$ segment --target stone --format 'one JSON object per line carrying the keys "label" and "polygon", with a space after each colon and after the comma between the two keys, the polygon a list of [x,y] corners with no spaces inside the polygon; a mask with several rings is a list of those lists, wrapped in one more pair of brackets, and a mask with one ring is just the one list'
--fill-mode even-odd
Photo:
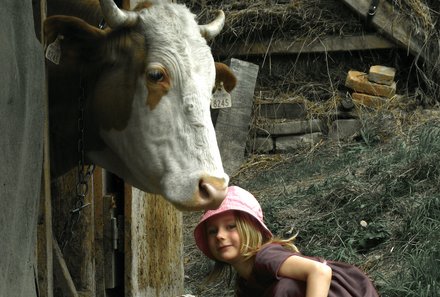
{"label": "stone", "polygon": [[395,68],[379,65],[373,65],[375,66],[371,66],[369,71],[368,78],[369,82],[374,82],[380,84],[391,86],[394,81],[396,71]]}
{"label": "stone", "polygon": [[396,92],[396,83],[394,82],[389,86],[375,83],[368,80],[368,75],[362,72],[351,70],[348,73],[345,84],[347,87],[352,89],[357,92],[362,93],[389,98],[393,97]]}
{"label": "stone", "polygon": [[255,115],[266,118],[273,119],[282,119],[280,118],[289,119],[298,119],[303,118],[307,115],[307,111],[306,107],[304,103],[293,102],[271,103],[261,102],[256,104]]}
{"label": "stone", "polygon": [[350,139],[359,134],[360,130],[362,127],[362,123],[357,119],[348,119],[344,120],[334,120],[329,130],[329,134],[328,135],[330,139],[335,140],[345,140]]}
{"label": "stone", "polygon": [[255,153],[264,154],[271,153],[274,149],[274,142],[272,138],[273,137],[254,137],[254,138],[248,141],[248,151]]}
{"label": "stone", "polygon": [[317,143],[323,139],[323,133],[319,132],[307,134],[300,135],[282,136],[275,138],[275,153],[282,153],[291,152],[296,150],[314,146]]}
{"label": "stone", "polygon": [[313,119],[311,120],[296,120],[292,121],[272,122],[268,122],[257,125],[256,129],[257,135],[269,135],[276,136],[281,135],[304,134],[316,132],[321,132],[323,129],[323,122],[319,119]]}
{"label": "stone", "polygon": [[352,98],[353,102],[357,105],[364,106],[372,108],[379,108],[385,104],[387,102],[387,98],[376,96],[361,93],[357,93],[356,92],[352,93]]}

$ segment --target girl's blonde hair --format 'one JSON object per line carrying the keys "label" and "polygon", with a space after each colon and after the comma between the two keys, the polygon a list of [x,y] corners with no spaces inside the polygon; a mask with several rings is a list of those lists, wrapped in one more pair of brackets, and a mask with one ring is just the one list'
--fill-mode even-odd
{"label": "girl's blonde hair", "polygon": [[[241,255],[244,257],[243,262],[255,256],[258,251],[264,246],[268,244],[275,243],[282,245],[285,248],[293,252],[299,252],[298,248],[293,243],[296,238],[297,234],[287,239],[283,239],[276,237],[272,237],[264,236],[260,229],[259,225],[252,216],[244,212],[238,211],[234,211],[236,227],[240,238],[240,249]],[[227,263],[215,260],[215,264],[213,269],[209,275],[206,281],[211,282],[223,277],[228,276],[228,283],[230,283],[232,279],[232,267]]]}

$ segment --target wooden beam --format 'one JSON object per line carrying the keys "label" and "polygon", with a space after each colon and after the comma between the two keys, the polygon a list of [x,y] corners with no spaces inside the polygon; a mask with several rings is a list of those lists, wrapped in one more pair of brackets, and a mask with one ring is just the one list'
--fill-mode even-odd
{"label": "wooden beam", "polygon": [[242,42],[238,42],[231,45],[222,45],[221,48],[214,48],[213,53],[222,56],[238,56],[284,54],[313,53],[322,52],[345,51],[349,51],[373,49],[383,49],[396,47],[395,44],[376,34],[369,34],[371,35],[353,36],[328,36],[321,39],[307,40],[309,39],[303,39],[291,41],[287,40],[282,40],[262,42],[257,42],[250,44]]}
{"label": "wooden beam", "polygon": [[54,275],[56,276],[59,287],[62,291],[64,297],[78,297],[78,293],[76,289],[68,269],[61,251],[55,238],[53,240],[54,266]]}
{"label": "wooden beam", "polygon": [[183,248],[183,217],[181,212],[160,196],[143,192],[126,184],[124,197],[125,209],[125,221],[124,225],[125,241],[125,297],[144,296],[166,297],[182,295],[184,291]]}
{"label": "wooden beam", "polygon": [[[379,31],[402,47],[407,48],[409,52],[415,56],[419,55],[426,59],[428,59],[426,51],[423,50],[427,45],[413,34],[413,29],[409,20],[404,18],[397,8],[386,1],[380,1],[378,7],[374,16],[371,20],[371,24],[379,30]],[[357,13],[366,18],[372,0],[341,0]]]}

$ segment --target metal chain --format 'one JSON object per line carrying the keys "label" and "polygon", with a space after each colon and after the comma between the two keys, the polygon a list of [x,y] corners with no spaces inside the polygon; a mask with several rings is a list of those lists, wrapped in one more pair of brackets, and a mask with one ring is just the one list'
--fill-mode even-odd
{"label": "metal chain", "polygon": [[86,169],[85,160],[85,150],[84,143],[85,135],[84,131],[85,125],[84,115],[85,107],[85,89],[83,83],[82,76],[80,73],[80,94],[78,97],[78,135],[77,148],[78,156],[77,173],[76,196],[76,200],[71,210],[69,211],[70,215],[66,222],[60,237],[61,249],[62,253],[74,234],[74,229],[80,218],[82,210],[86,207],[90,205],[90,203],[85,204],[85,197],[87,196],[89,188],[89,183],[95,167],[94,164],[88,165]]}

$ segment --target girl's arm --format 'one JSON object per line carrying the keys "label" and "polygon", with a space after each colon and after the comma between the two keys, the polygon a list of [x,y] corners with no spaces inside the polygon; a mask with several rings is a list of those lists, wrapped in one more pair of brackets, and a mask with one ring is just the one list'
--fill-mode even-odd
{"label": "girl's arm", "polygon": [[323,263],[299,256],[291,256],[284,261],[278,272],[278,276],[301,280],[306,282],[306,297],[328,297],[332,274],[332,271],[330,267]]}

